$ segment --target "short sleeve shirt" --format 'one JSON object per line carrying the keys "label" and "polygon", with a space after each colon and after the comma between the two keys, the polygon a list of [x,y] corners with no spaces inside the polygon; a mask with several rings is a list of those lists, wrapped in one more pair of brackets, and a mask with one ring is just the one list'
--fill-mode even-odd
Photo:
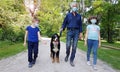
{"label": "short sleeve shirt", "polygon": [[26,29],[28,32],[28,41],[34,42],[38,42],[38,34],[39,28],[37,27],[33,28],[30,26],[29,25]]}
{"label": "short sleeve shirt", "polygon": [[88,39],[97,40],[99,39],[99,35],[100,27],[97,25],[91,25],[93,24],[87,26],[88,34]]}

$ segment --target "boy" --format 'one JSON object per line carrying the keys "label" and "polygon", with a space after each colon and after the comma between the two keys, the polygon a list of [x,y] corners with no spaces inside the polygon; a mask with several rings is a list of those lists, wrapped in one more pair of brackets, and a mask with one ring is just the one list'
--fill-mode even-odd
{"label": "boy", "polygon": [[[40,34],[40,32],[38,26],[38,22],[40,22],[36,19],[33,19],[32,22],[32,24],[26,28],[24,40],[24,46],[26,46],[26,40],[28,44],[28,60],[29,64],[28,67],[30,68],[35,64],[37,56],[38,56],[38,48],[39,40],[42,40]],[[34,57],[32,56],[33,54],[34,52]]]}

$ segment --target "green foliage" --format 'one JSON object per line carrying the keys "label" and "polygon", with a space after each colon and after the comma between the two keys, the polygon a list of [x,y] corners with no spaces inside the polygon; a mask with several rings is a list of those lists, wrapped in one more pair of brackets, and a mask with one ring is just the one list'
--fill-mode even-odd
{"label": "green foliage", "polygon": [[17,42],[19,43],[12,43],[9,41],[0,41],[0,59],[2,59],[16,54],[26,49],[26,48],[23,47],[22,43]]}
{"label": "green foliage", "polygon": [[[26,14],[24,5],[22,1],[23,0],[1,0],[0,3],[0,40],[9,40],[13,42],[20,40],[18,39],[23,39],[23,33],[25,32],[22,32],[25,25],[26,24],[30,21],[29,20]],[[22,33],[22,37],[21,35]]]}
{"label": "green foliage", "polygon": [[119,40],[119,36],[120,36],[119,34],[120,30],[118,29],[118,25],[120,22],[119,18],[120,18],[119,12],[120,14],[119,8],[120,10],[120,1],[118,4],[114,4],[107,2],[106,2],[102,0],[97,1],[99,0],[95,1],[90,5],[93,7],[90,11],[86,13],[86,17],[88,17],[92,15],[97,16],[99,18],[100,22],[101,32],[101,36],[102,38],[107,40],[107,42],[112,43],[116,41],[117,40]]}
{"label": "green foliage", "polygon": [[[46,36],[52,37],[50,36],[54,33],[58,33],[63,21],[63,17],[65,16],[63,16],[65,12],[66,12],[69,7],[69,5],[67,1],[55,0],[54,1],[52,0],[47,1],[49,0],[41,0],[40,10],[38,11],[37,16],[38,16],[40,20],[40,24],[41,32],[43,35],[48,35]],[[63,15],[60,14],[63,13]]]}

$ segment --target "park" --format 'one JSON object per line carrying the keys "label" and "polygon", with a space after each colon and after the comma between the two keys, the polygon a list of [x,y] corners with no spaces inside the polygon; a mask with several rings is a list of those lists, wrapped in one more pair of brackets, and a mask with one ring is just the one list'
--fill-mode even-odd
{"label": "park", "polygon": [[[91,67],[86,65],[86,54],[87,48],[84,44],[85,31],[88,24],[89,24],[87,20],[90,16],[96,16],[99,20],[100,31],[101,41],[101,46],[98,50],[98,70],[95,72],[119,72],[120,70],[120,1],[118,0],[1,0],[0,3],[0,72],[17,72],[15,71],[22,72],[94,72]],[[71,7],[72,3],[77,3],[77,8],[78,8],[77,12],[81,15],[82,19],[83,37],[81,40],[78,40],[77,50],[76,54],[75,63],[76,67],[71,67],[69,64],[64,62],[65,52],[66,46],[66,38],[67,30],[64,30],[64,32],[62,32],[62,36],[60,38],[61,43],[60,58],[60,63],[58,64],[59,63],[52,64],[50,57],[49,58],[50,50],[50,39],[53,34],[56,33],[60,34],[60,29],[62,25],[64,19],[67,14],[71,12]],[[38,58],[35,65],[31,68],[29,69],[27,65],[27,47],[23,47],[25,31],[26,27],[32,23],[32,18],[33,18],[36,17],[40,21],[39,23],[40,33],[43,39],[44,40],[45,40],[47,44],[45,46],[40,40],[39,45],[39,51]]]}

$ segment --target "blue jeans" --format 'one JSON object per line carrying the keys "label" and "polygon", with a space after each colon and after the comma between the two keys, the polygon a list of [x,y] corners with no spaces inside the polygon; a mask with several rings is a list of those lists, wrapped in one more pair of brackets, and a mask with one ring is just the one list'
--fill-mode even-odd
{"label": "blue jeans", "polygon": [[94,40],[88,39],[87,42],[87,49],[88,47],[87,52],[87,61],[91,61],[90,60],[91,49],[93,52],[93,65],[96,65],[97,61],[97,55],[98,43],[99,43],[98,40]]}
{"label": "blue jeans", "polygon": [[70,48],[72,45],[72,51],[70,59],[70,60],[72,63],[75,57],[76,49],[78,41],[79,35],[79,30],[75,29],[77,30],[68,30],[67,32],[66,45],[66,56],[68,59],[70,52]]}
{"label": "blue jeans", "polygon": [[[36,60],[36,59],[38,55],[38,42],[34,42],[28,41],[28,61],[31,62],[34,60]],[[34,56],[33,58],[33,54],[34,52]]]}

